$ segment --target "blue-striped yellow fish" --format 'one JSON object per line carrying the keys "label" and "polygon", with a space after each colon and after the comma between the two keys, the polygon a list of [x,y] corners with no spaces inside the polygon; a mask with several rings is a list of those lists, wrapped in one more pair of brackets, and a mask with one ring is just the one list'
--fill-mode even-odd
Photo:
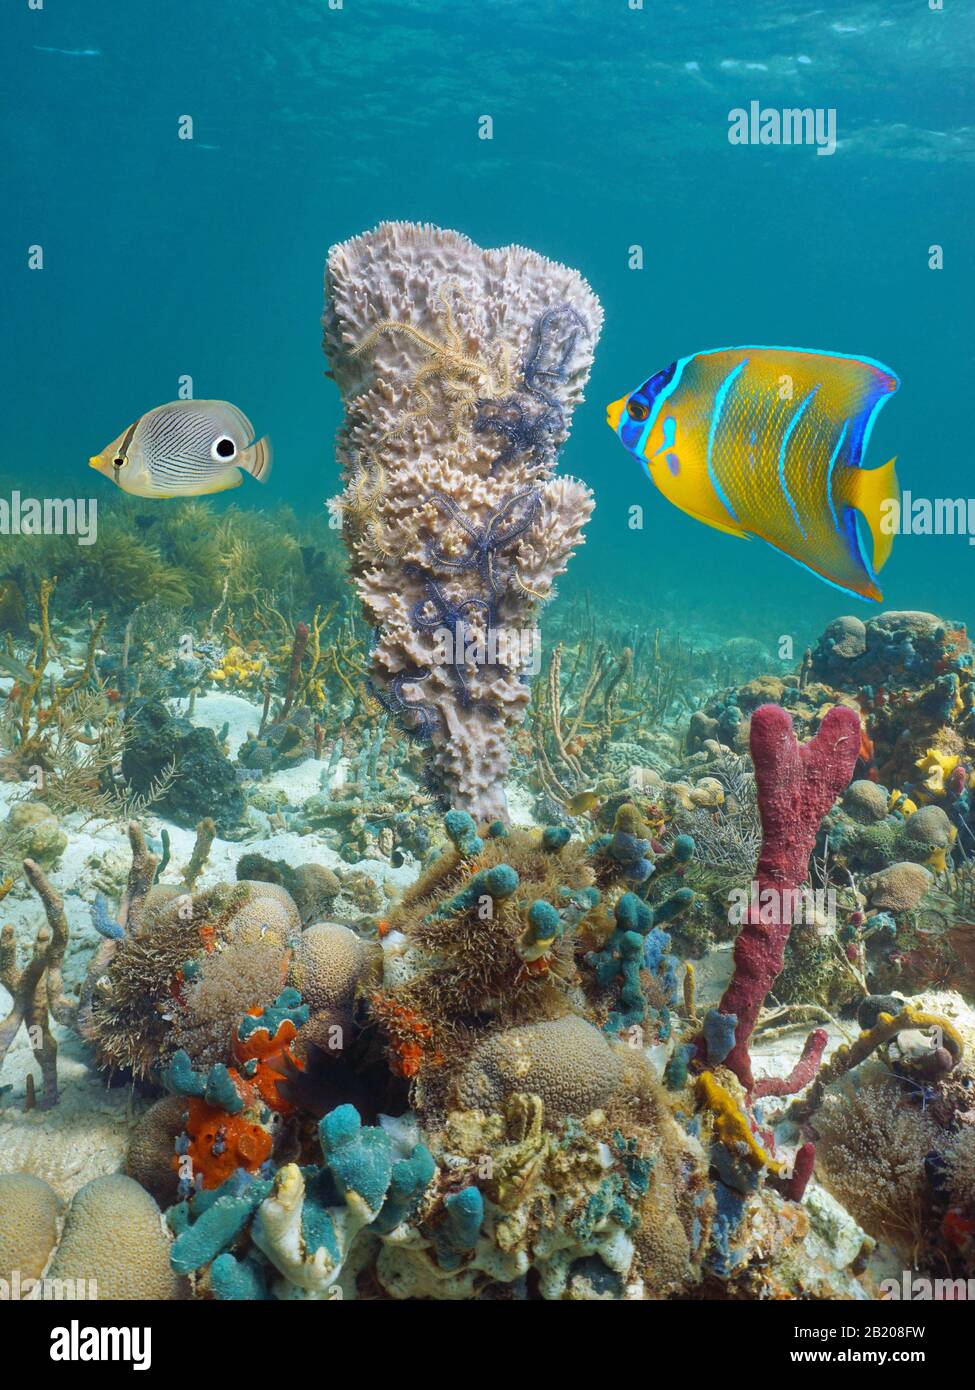
{"label": "blue-striped yellow fish", "polygon": [[243,469],[260,482],[268,481],[272,459],[270,441],[266,436],[256,441],[252,424],[238,408],[226,401],[200,400],[181,400],[154,408],[142,416],[89,462],[90,466],[114,481],[122,490],[133,495],[152,498],[196,496],[218,492],[241,485]]}
{"label": "blue-striped yellow fish", "polygon": [[668,500],[703,523],[741,537],[758,536],[839,589],[871,600],[883,599],[875,578],[890,554],[893,537],[880,526],[886,501],[899,496],[893,458],[883,467],[867,471],[861,464],[878,410],[900,384],[890,369],[870,359],[800,349],[745,346],[698,353],[678,360],[608,407],[607,421]]}

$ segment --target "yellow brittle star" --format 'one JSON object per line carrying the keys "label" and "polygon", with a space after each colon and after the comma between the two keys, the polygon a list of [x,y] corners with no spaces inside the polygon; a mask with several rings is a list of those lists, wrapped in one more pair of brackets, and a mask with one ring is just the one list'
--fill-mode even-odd
{"label": "yellow brittle star", "polygon": [[406,413],[406,419],[419,419],[435,414],[435,401],[430,389],[434,379],[439,381],[452,427],[458,432],[467,427],[465,415],[475,410],[479,401],[497,399],[511,392],[511,374],[508,347],[500,344],[491,363],[467,352],[447,293],[452,290],[460,303],[470,306],[456,284],[450,280],[439,287],[437,294],[441,307],[442,337],[438,338],[412,325],[391,320],[381,320],[352,351],[356,357],[373,348],[384,334],[402,333],[426,349],[431,356],[417,369],[409,386],[409,395],[418,397],[422,404]]}

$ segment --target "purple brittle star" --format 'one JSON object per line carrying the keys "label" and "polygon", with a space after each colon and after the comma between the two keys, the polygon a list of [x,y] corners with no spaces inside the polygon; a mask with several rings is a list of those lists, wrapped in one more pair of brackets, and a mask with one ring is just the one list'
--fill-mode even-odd
{"label": "purple brittle star", "polygon": [[432,674],[429,667],[413,667],[404,670],[391,677],[388,690],[382,689],[376,682],[372,682],[373,692],[380,703],[388,712],[398,718],[415,717],[416,725],[407,732],[422,743],[429,740],[440,717],[437,707],[428,701],[407,702],[402,693],[403,684],[419,682],[426,679]]}
{"label": "purple brittle star", "polygon": [[[460,527],[469,541],[468,553],[456,561],[431,540],[428,549],[428,557],[433,564],[454,573],[477,572],[489,592],[492,606],[496,601],[500,592],[494,572],[495,555],[526,532],[536,520],[541,506],[541,494],[537,488],[527,488],[505,498],[483,527],[479,529],[464,515],[454,501],[443,493],[432,493],[430,499],[446,516]],[[508,525],[504,524],[518,504],[526,503],[524,516]]]}
{"label": "purple brittle star", "polygon": [[[493,461],[490,471],[492,475],[514,458],[524,454],[534,454],[536,469],[548,467],[555,449],[554,439],[564,428],[564,409],[550,390],[543,389],[542,383],[549,385],[563,384],[568,378],[569,366],[580,331],[589,336],[589,329],[582,317],[569,304],[560,304],[546,311],[535,321],[530,335],[528,352],[522,366],[521,397],[517,394],[498,400],[478,401],[478,412],[473,427],[476,433],[494,432],[505,441],[505,446]],[[573,327],[559,353],[555,349],[553,327],[566,322]]]}
{"label": "purple brittle star", "polygon": [[[475,595],[465,596],[455,602],[448,599],[433,577],[425,577],[426,593],[411,609],[410,622],[417,630],[430,633],[449,632],[453,659],[444,663],[454,683],[459,701],[464,708],[478,707],[493,716],[497,715],[497,708],[488,701],[477,701],[467,685],[466,668],[467,661],[466,644],[470,615],[477,613],[483,620],[487,640],[494,625],[493,607],[490,602]],[[499,669],[496,662],[475,663],[485,669]]]}

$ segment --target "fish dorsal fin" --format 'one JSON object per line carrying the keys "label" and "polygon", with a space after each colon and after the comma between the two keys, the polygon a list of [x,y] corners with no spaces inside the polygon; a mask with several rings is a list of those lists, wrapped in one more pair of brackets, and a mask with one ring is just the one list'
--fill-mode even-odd
{"label": "fish dorsal fin", "polygon": [[869,470],[844,464],[837,469],[832,480],[832,501],[837,513],[844,509],[852,509],[860,514],[868,528],[872,539],[872,568],[875,573],[880,571],[889,557],[893,544],[893,530],[884,527],[885,503],[899,499],[899,489],[895,469],[896,459],[892,458],[884,466]]}

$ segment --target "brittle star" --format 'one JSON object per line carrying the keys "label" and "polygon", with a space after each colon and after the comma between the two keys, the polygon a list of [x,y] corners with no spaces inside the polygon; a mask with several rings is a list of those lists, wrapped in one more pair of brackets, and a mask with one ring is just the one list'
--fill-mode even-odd
{"label": "brittle star", "polygon": [[[560,304],[546,311],[535,321],[530,335],[528,352],[522,366],[522,384],[519,390],[532,398],[531,404],[515,395],[477,401],[478,411],[473,427],[476,433],[495,432],[507,442],[490,467],[492,475],[518,455],[535,454],[535,468],[542,469],[549,465],[555,450],[554,438],[564,427],[564,409],[551,392],[542,389],[541,381],[552,384],[563,383],[568,379],[570,363],[580,331],[588,334],[589,330],[581,316],[568,304]],[[574,327],[556,360],[549,366],[539,365],[544,353],[547,357],[553,349],[551,330],[554,324],[567,321]]]}
{"label": "brittle star", "polygon": [[410,735],[420,741],[428,741],[440,716],[436,706],[427,701],[407,702],[402,693],[403,684],[418,682],[426,679],[432,674],[429,667],[406,668],[391,678],[388,691],[382,689],[377,683],[373,682],[373,691],[382,706],[396,717],[415,716],[417,720],[416,727],[407,731]]}
{"label": "brittle star", "polygon": [[563,427],[563,412],[557,404],[544,404],[533,412],[527,410],[528,401],[512,396],[501,401],[479,401],[479,412],[472,427],[475,433],[493,432],[501,436],[506,442],[505,446],[492,462],[490,470],[492,475],[514,458],[524,454],[535,454],[534,468],[541,469],[548,465],[554,453],[554,437]]}
{"label": "brittle star", "polygon": [[[588,335],[589,329],[579,313],[568,304],[560,304],[546,311],[536,322],[532,331],[528,353],[523,366],[523,377],[526,390],[541,399],[548,405],[558,407],[553,397],[542,390],[538,383],[541,379],[550,384],[563,383],[568,379],[569,365],[580,331]],[[544,350],[553,346],[548,334],[553,323],[566,320],[575,325],[554,365],[548,367],[538,364]]]}
{"label": "brittle star", "polygon": [[358,356],[373,348],[384,334],[403,334],[424,349],[430,355],[415,372],[408,386],[408,396],[416,396],[421,403],[417,408],[406,411],[403,422],[383,437],[388,438],[400,432],[411,419],[417,420],[433,415],[436,403],[429,387],[434,380],[439,380],[449,421],[456,432],[465,427],[464,414],[476,408],[479,395],[492,400],[510,391],[510,371],[507,345],[500,343],[495,350],[493,360],[466,352],[464,336],[457,323],[448,295],[452,291],[460,304],[471,307],[455,282],[446,281],[436,290],[442,313],[433,317],[442,320],[443,336],[439,338],[410,324],[387,319],[381,320],[352,350],[352,356]]}
{"label": "brittle star", "polygon": [[[541,496],[538,488],[527,488],[506,498],[483,527],[478,529],[463,514],[455,502],[443,493],[432,493],[430,499],[451,520],[461,528],[470,542],[468,554],[456,561],[431,541],[428,548],[428,557],[435,564],[454,573],[477,571],[490,593],[492,604],[500,593],[494,572],[494,561],[496,553],[524,534],[535,522],[541,506]],[[503,524],[519,502],[526,502],[525,516],[505,528]]]}
{"label": "brittle star", "polygon": [[[426,577],[426,594],[410,611],[410,623],[420,631],[431,633],[448,633],[452,659],[444,662],[453,679],[461,705],[468,709],[477,706],[493,716],[497,714],[496,707],[487,701],[476,701],[468,688],[465,668],[467,663],[466,639],[469,628],[469,614],[478,613],[483,620],[486,638],[494,625],[493,608],[490,602],[473,595],[466,596],[455,602],[448,599],[433,577]],[[486,669],[497,669],[497,663],[484,662],[476,664]],[[432,616],[424,611],[433,608]]]}

